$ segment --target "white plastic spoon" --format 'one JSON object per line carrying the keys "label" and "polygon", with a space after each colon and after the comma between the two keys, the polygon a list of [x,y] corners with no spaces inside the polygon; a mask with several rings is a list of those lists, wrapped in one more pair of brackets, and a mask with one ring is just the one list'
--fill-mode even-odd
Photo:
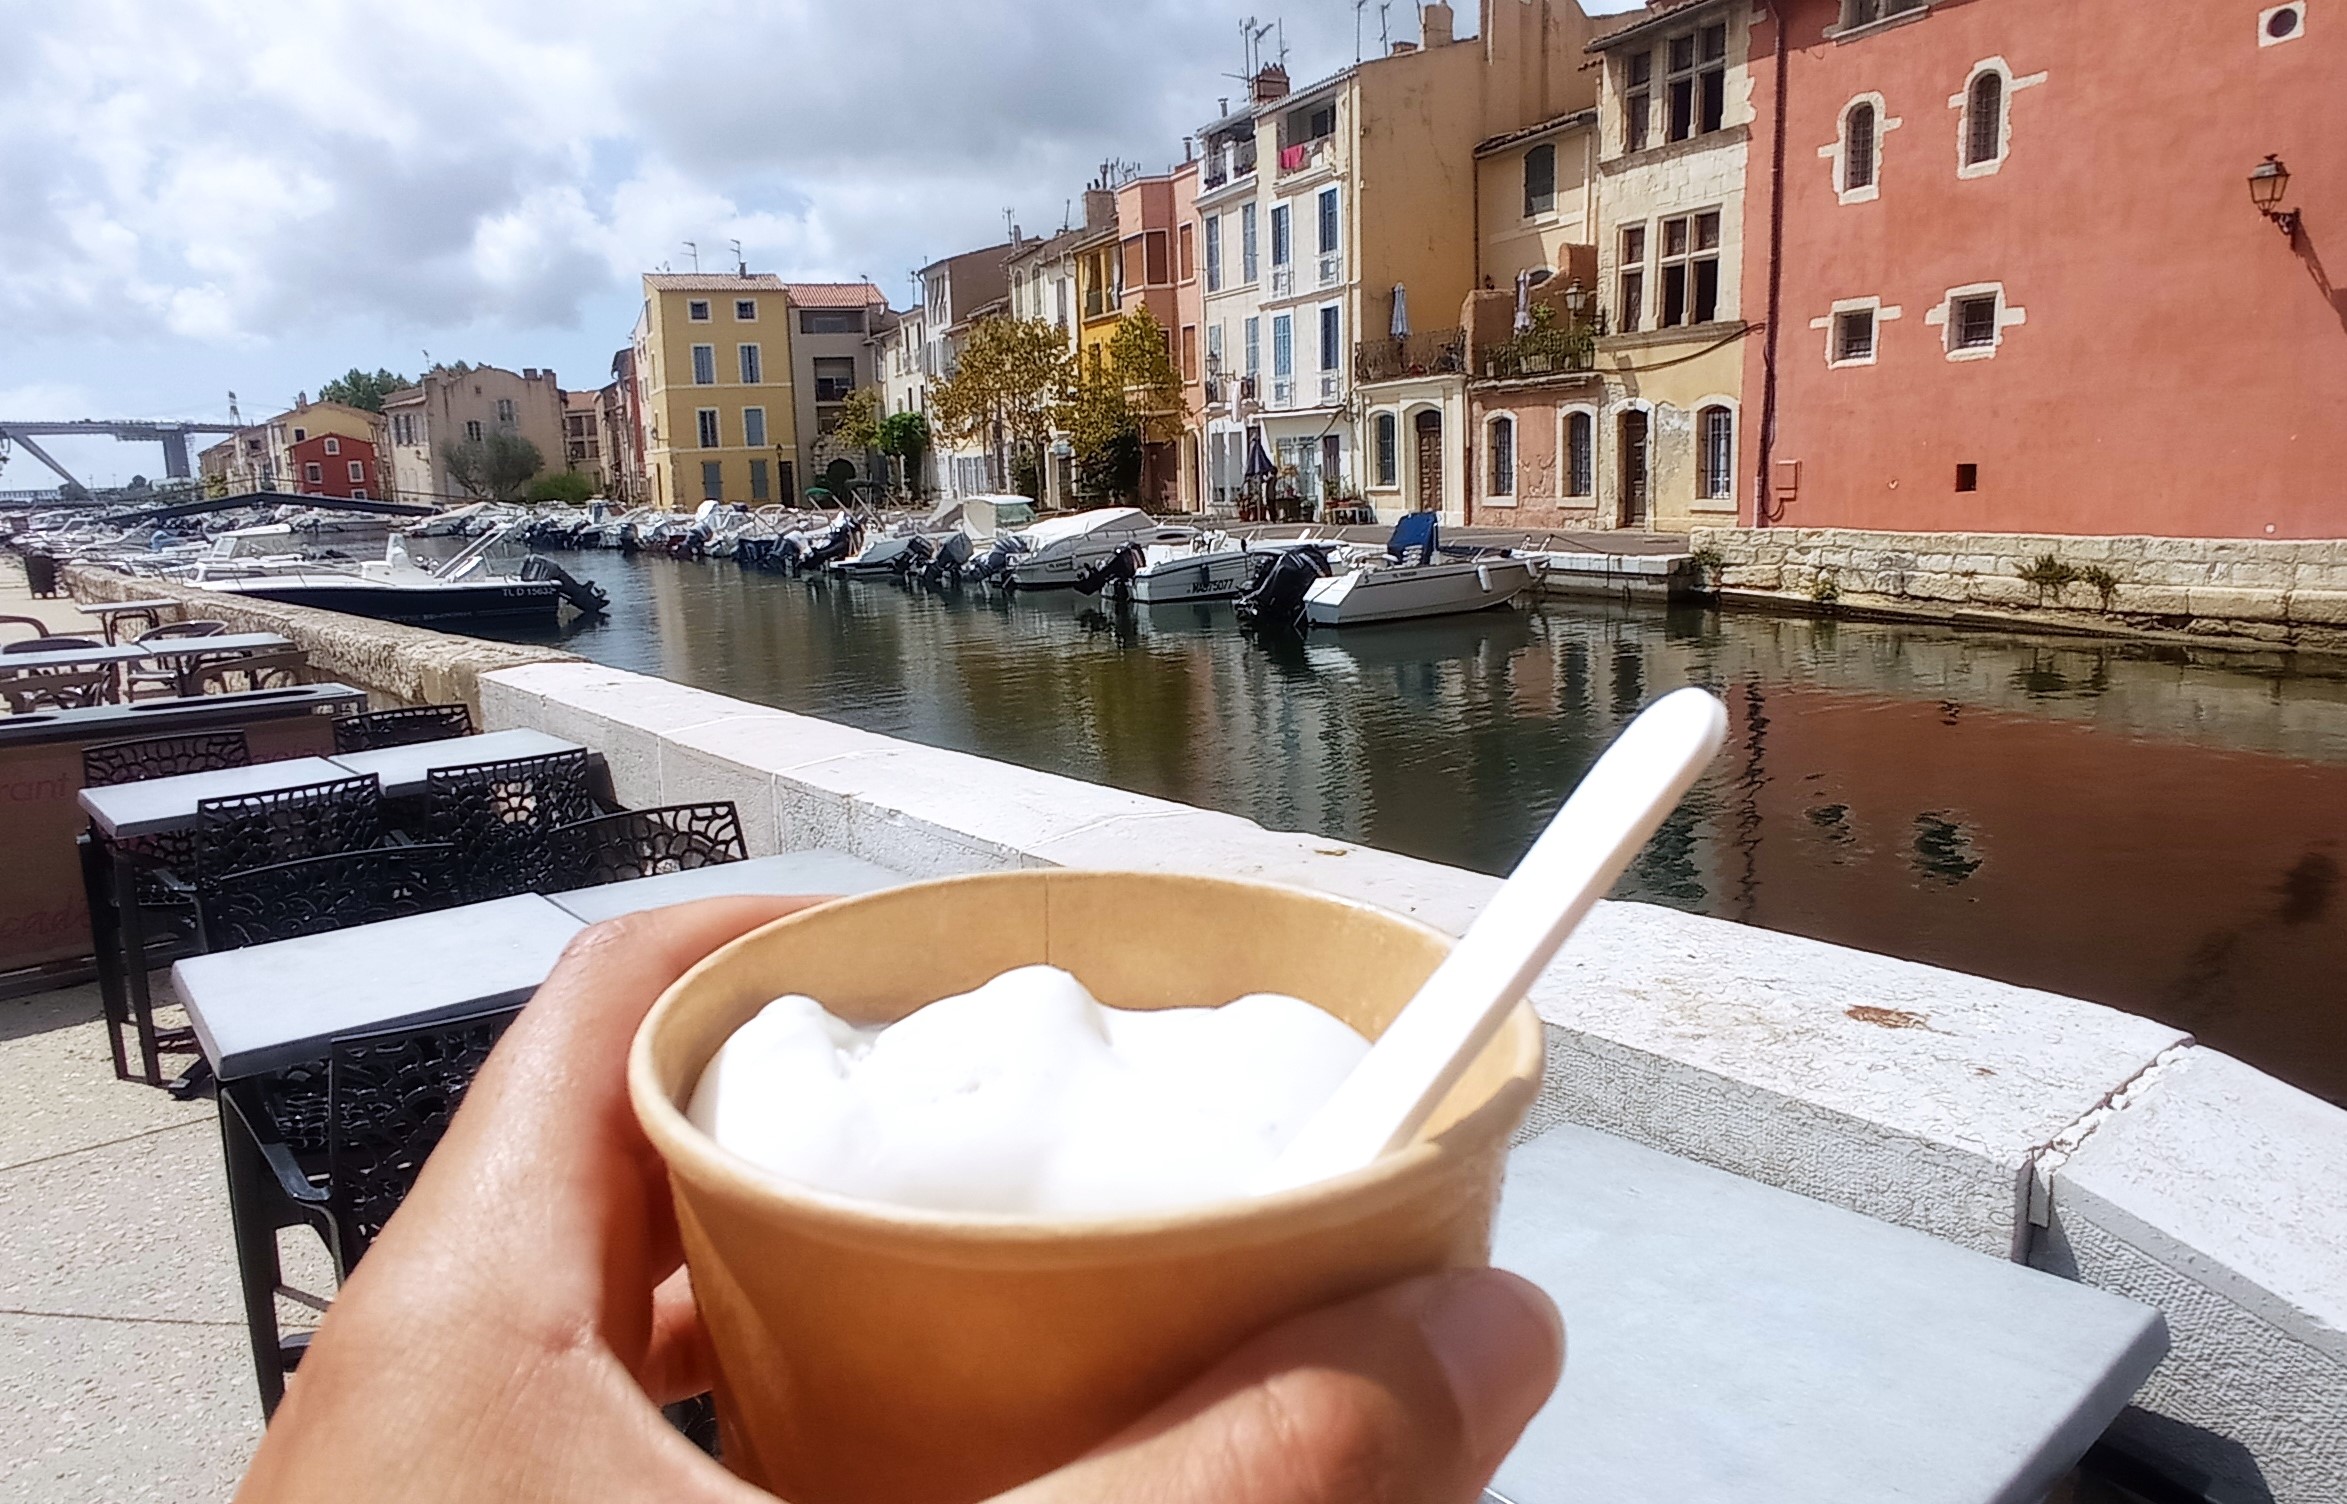
{"label": "white plastic spoon", "polygon": [[1261,1194],[1299,1186],[1362,1167],[1415,1135],[1598,899],[1605,895],[1720,748],[1726,731],[1726,708],[1710,693],[1689,687],[1665,696],[1636,718],[1601,756],[1460,941],[1351,1073],[1265,1172],[1254,1188]]}

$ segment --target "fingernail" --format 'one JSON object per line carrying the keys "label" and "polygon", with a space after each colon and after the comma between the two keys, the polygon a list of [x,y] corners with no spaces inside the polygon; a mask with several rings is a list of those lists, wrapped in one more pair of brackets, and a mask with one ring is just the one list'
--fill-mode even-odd
{"label": "fingernail", "polygon": [[1561,1370],[1565,1340],[1562,1319],[1543,1291],[1516,1276],[1494,1270],[1472,1270],[1446,1276],[1430,1294],[1418,1317],[1421,1329],[1448,1382],[1466,1426],[1469,1443],[1477,1457],[1495,1465],[1553,1389]]}

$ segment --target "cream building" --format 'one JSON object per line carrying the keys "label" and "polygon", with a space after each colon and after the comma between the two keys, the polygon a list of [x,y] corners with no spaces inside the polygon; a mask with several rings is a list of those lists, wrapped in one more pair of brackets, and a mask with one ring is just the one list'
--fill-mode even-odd
{"label": "cream building", "polygon": [[876,384],[876,373],[868,337],[888,310],[884,294],[870,282],[836,283],[790,282],[784,289],[789,300],[791,368],[794,389],[796,431],[811,445],[816,436],[829,433],[839,419],[840,405],[851,391]]}
{"label": "cream building", "polygon": [[[1016,318],[1052,324],[1063,334],[1071,358],[1080,350],[1083,322],[1081,264],[1089,254],[1116,242],[1115,195],[1095,190],[1085,193],[1085,224],[1024,244],[1006,263],[1010,315]],[[1076,504],[1072,450],[1063,438],[1055,434],[1042,469],[1042,506],[1063,509]]]}
{"label": "cream building", "polygon": [[801,457],[787,287],[779,277],[744,272],[733,274],[645,274],[645,301],[634,338],[636,374],[644,406],[644,464],[650,505],[688,512],[709,499],[756,505],[795,501],[808,477]]}
{"label": "cream building", "polygon": [[1663,7],[1591,45],[1602,66],[1597,128],[1597,283],[1611,326],[1596,348],[1603,393],[1595,403],[1594,518],[1598,525],[1671,531],[1733,519],[1745,424],[1739,397],[1749,324],[1741,304],[1745,181],[1752,117],[1749,65],[1750,5],[1733,0]]}
{"label": "cream building", "polygon": [[[925,386],[948,378],[956,368],[963,341],[977,322],[1009,311],[1007,262],[1024,244],[1014,240],[947,258],[921,268],[923,379]],[[949,446],[932,425],[932,454],[937,488],[956,496],[1003,490],[1009,478],[995,476],[996,460],[990,448],[981,442]]]}
{"label": "cream building", "polygon": [[527,367],[519,373],[490,365],[461,370],[445,368],[427,372],[418,385],[386,396],[383,412],[391,500],[443,505],[458,504],[474,499],[449,476],[443,446],[502,432],[524,438],[537,448],[546,473],[563,467],[565,453],[563,396],[553,371]]}

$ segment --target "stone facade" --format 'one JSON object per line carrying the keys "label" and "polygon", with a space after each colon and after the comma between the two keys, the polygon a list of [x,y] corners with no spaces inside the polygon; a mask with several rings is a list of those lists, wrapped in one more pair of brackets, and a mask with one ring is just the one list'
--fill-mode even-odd
{"label": "stone facade", "polygon": [[[1716,556],[1717,583],[1724,594],[1946,618],[1977,614],[2115,634],[2181,633],[2285,646],[2347,651],[2347,542],[1975,533],[1904,533],[1784,527],[1763,529],[1698,528],[1691,546]],[[2033,583],[2021,573],[2048,558],[2073,574],[2066,582]]]}

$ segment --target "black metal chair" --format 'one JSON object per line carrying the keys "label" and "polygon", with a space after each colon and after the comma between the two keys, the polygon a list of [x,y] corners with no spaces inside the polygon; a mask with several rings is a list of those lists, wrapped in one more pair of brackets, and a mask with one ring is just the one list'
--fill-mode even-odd
{"label": "black metal chair", "polygon": [[410,1190],[476,1075],[519,1009],[503,1008],[451,1021],[337,1038],[326,1061],[225,1086],[222,1096],[230,1140],[230,1182],[247,1322],[264,1414],[272,1414],[308,1339],[280,1333],[275,1303],[279,1295],[324,1310],[325,1299],[285,1286],[275,1240],[278,1228],[309,1225],[328,1248],[338,1283],[347,1278]]}
{"label": "black metal chair", "polygon": [[345,716],[333,725],[335,752],[343,754],[380,750],[471,735],[474,729],[468,707],[462,704],[427,704]]}
{"label": "black metal chair", "polygon": [[59,635],[55,636],[41,636],[0,645],[0,654],[41,653],[60,651],[95,649],[104,645],[98,640],[79,636]]}
{"label": "black metal chair", "polygon": [[232,730],[158,737],[93,744],[83,749],[83,786],[100,787],[155,778],[252,766],[250,747],[244,730]]}
{"label": "black metal chair", "polygon": [[542,756],[438,770],[428,773],[424,830],[428,841],[453,847],[457,885],[465,902],[477,902],[562,886],[562,856],[554,833],[598,814],[589,787],[590,761],[582,748]]}
{"label": "black metal chair", "polygon": [[624,811],[567,825],[554,832],[563,868],[556,879],[566,886],[594,886],[745,860],[747,853],[736,806],[730,801]]}
{"label": "black metal chair", "polygon": [[205,878],[197,887],[203,949],[210,952],[275,942],[419,913],[453,904],[456,894],[448,846],[400,845],[373,847],[298,859]]}
{"label": "black metal chair", "polygon": [[362,850],[383,844],[384,828],[379,777],[369,775],[197,802],[195,880],[197,887],[223,877],[284,862]]}

